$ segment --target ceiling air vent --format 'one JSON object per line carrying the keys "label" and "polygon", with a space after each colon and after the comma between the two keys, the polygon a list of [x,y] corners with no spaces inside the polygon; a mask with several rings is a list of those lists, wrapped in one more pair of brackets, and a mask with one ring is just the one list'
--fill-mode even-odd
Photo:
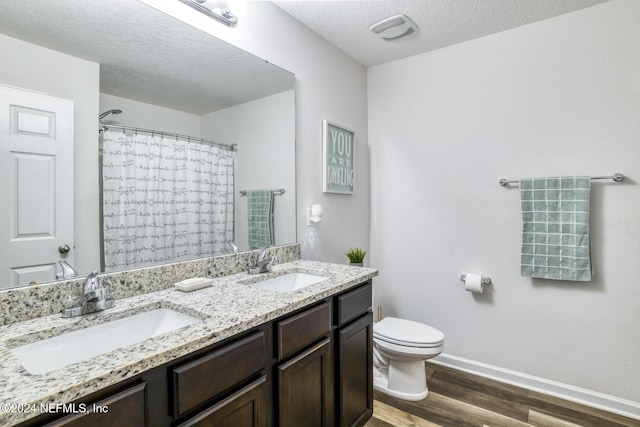
{"label": "ceiling air vent", "polygon": [[387,18],[371,26],[369,29],[379,37],[385,40],[390,40],[411,34],[416,31],[417,27],[406,15],[402,14]]}

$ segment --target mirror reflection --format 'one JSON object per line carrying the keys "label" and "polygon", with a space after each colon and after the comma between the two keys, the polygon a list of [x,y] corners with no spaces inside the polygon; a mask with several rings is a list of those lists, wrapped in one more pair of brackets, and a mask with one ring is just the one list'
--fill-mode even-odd
{"label": "mirror reflection", "polygon": [[0,47],[6,58],[0,70],[0,179],[0,199],[5,201],[0,209],[0,223],[5,224],[1,245],[0,288],[52,280],[76,273],[83,276],[94,270],[113,271],[295,242],[295,108],[294,75],[134,0],[98,2],[67,0],[57,8],[44,0],[7,0],[0,5]]}

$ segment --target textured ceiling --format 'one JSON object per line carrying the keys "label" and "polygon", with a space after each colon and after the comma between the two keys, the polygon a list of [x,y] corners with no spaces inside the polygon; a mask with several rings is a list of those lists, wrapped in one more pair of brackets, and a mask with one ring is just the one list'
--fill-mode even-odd
{"label": "textured ceiling", "polygon": [[[0,0],[0,33],[24,40],[101,64],[101,92],[198,114],[202,114],[291,89],[294,80],[292,75],[264,61],[162,13],[136,0],[57,0]],[[354,1],[275,1],[277,5],[362,64],[369,66],[417,54],[540,20],[599,3],[606,0],[396,0]],[[417,23],[418,32],[407,37],[391,41],[383,41],[368,31],[368,26],[397,13],[405,13]]]}
{"label": "textured ceiling", "polygon": [[[448,46],[520,26],[601,3],[608,0],[386,0],[310,1],[274,1],[275,4],[363,65],[368,66],[379,64]],[[410,17],[418,27],[418,31],[411,35],[391,41],[381,40],[367,29],[384,18],[403,13]]]}
{"label": "textured ceiling", "polygon": [[0,33],[101,64],[100,88],[101,92],[197,114],[203,114],[273,94],[292,89],[294,84],[294,75],[135,0],[110,0],[106,1],[88,0],[0,0]]}

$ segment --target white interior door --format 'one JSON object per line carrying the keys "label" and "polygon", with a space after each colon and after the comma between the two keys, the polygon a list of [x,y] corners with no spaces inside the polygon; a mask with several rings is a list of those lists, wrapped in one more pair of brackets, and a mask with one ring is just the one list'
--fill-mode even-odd
{"label": "white interior door", "polygon": [[[32,281],[43,281],[56,280],[57,261],[64,258],[73,266],[73,102],[26,90],[0,85],[0,288],[28,284]],[[63,254],[65,244],[72,250]]]}

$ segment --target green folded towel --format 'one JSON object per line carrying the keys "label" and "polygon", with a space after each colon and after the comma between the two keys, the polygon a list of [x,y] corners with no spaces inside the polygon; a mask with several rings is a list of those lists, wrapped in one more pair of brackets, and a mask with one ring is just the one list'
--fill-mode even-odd
{"label": "green folded towel", "polygon": [[273,246],[275,242],[274,233],[273,192],[270,190],[247,190],[248,202],[248,210],[249,246],[251,249],[262,248]]}
{"label": "green folded towel", "polygon": [[592,276],[589,222],[589,206],[591,181],[589,177],[554,177],[552,178],[529,178],[520,180],[521,209],[523,226],[521,260],[521,276],[561,280],[590,281]]}

